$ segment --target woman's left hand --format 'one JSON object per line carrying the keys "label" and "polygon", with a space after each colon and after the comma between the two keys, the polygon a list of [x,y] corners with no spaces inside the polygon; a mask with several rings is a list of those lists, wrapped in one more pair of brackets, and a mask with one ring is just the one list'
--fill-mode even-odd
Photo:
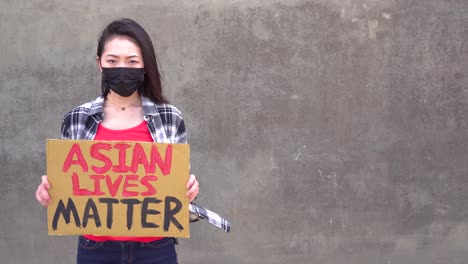
{"label": "woman's left hand", "polygon": [[197,180],[195,175],[191,174],[186,186],[186,187],[188,191],[186,194],[186,195],[189,199],[190,202],[192,202],[198,194],[199,192],[199,184]]}

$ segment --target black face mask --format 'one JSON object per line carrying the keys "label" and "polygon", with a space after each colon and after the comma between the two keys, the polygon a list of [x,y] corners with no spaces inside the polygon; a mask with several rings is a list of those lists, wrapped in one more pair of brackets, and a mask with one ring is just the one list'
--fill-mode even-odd
{"label": "black face mask", "polygon": [[102,82],[106,89],[109,89],[123,97],[127,97],[133,94],[137,90],[141,91],[143,87],[144,83],[144,68],[135,68],[118,67],[114,68],[102,68]]}

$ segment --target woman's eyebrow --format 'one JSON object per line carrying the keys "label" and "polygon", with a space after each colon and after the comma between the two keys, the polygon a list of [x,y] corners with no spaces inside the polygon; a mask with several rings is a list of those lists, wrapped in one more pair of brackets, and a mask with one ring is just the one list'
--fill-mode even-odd
{"label": "woman's eyebrow", "polygon": [[[108,54],[104,57],[111,57],[118,58],[119,56],[112,54]],[[139,58],[139,56],[137,55],[131,55],[129,56],[125,57],[127,58]]]}

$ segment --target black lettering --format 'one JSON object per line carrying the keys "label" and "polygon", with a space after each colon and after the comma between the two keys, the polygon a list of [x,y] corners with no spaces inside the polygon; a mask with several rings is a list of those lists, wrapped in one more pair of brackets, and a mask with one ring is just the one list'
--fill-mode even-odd
{"label": "black lettering", "polygon": [[[93,218],[95,222],[97,228],[101,226],[101,223],[97,208],[92,198],[89,198],[85,206],[84,213],[82,221],[83,221],[82,224],[84,228],[86,228],[88,223],[88,219],[91,218]],[[92,214],[91,212],[92,210]]]}
{"label": "black lettering", "polygon": [[112,198],[99,198],[99,202],[102,203],[106,203],[107,205],[107,218],[106,216],[107,228],[110,229],[111,229],[113,222],[113,204],[117,204],[118,203],[118,199]]}
{"label": "black lettering", "polygon": [[137,199],[121,199],[120,202],[124,204],[127,204],[127,226],[128,230],[130,230],[133,222],[133,208],[135,204],[137,204],[142,203]]}
{"label": "black lettering", "polygon": [[81,225],[77,210],[71,198],[68,198],[67,204],[66,208],[65,206],[62,200],[63,199],[60,199],[53,217],[52,226],[53,230],[57,230],[57,224],[61,214],[62,214],[66,224],[70,224],[70,213],[72,214],[75,221],[76,227],[81,227]]}
{"label": "black lettering", "polygon": [[[164,220],[164,231],[168,231],[169,230],[169,226],[171,222],[180,230],[181,230],[185,229],[183,227],[174,216],[176,214],[180,211],[182,207],[182,203],[176,198],[171,196],[167,196],[165,199]],[[171,203],[175,203],[175,207],[171,210]]]}
{"label": "black lettering", "polygon": [[160,214],[160,212],[156,210],[148,209],[148,204],[151,203],[157,204],[163,201],[153,197],[145,197],[142,204],[141,218],[141,222],[142,228],[157,228],[160,226],[154,223],[148,222],[147,221],[147,217],[149,214],[154,215]]}

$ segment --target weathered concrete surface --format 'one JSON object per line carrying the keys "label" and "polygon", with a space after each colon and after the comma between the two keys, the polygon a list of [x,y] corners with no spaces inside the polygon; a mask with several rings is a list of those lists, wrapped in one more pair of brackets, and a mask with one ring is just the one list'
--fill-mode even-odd
{"label": "weathered concrete surface", "polygon": [[0,88],[1,122],[0,249],[1,263],[73,263],[76,245],[74,237],[47,237],[44,211],[35,201],[34,191],[45,168],[45,139],[59,137],[60,117],[72,107],[98,95],[100,78],[94,60],[97,36],[104,26],[114,18],[131,17],[142,23],[152,36],[163,67],[166,93],[183,112],[188,126],[193,153],[192,166],[202,185],[199,202],[222,213],[233,222],[233,233],[226,234],[206,224],[192,224],[192,239],[182,241],[178,249],[181,263],[434,263],[452,264],[466,263],[468,238],[468,72],[468,2],[464,0],[442,1],[353,0],[277,1],[241,0],[233,1],[111,1],[66,1],[9,1],[0,2]]}

